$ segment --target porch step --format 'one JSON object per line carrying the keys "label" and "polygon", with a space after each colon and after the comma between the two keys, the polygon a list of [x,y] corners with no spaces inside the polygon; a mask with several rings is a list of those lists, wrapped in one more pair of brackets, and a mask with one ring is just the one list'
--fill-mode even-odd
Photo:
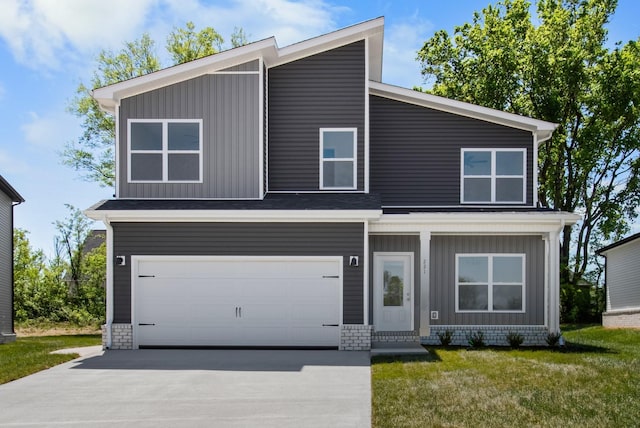
{"label": "porch step", "polygon": [[370,349],[371,356],[384,355],[424,355],[429,354],[427,350],[417,342],[410,342],[372,342],[371,351]]}

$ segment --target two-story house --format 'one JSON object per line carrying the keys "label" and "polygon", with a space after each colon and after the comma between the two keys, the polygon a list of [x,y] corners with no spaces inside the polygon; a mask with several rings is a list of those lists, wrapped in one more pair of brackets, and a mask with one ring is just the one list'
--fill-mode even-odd
{"label": "two-story house", "polygon": [[281,48],[273,37],[93,91],[93,96],[116,120],[116,196],[85,211],[91,218],[103,221],[107,230],[107,321],[103,332],[105,348],[132,348],[160,346],[256,346],[369,348],[372,342],[399,341],[437,343],[437,332],[452,330],[459,344],[468,332],[484,331],[489,343],[504,343],[507,332],[521,332],[529,344],[543,344],[548,332],[559,331],[559,235],[564,225],[577,221],[577,215],[537,208],[536,192],[538,147],[552,136],[555,124],[422,93],[382,83],[383,17]]}

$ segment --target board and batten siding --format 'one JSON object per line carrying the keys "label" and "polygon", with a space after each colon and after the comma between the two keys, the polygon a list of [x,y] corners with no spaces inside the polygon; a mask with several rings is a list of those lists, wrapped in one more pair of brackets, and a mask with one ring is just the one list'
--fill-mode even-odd
{"label": "board and batten siding", "polygon": [[268,100],[269,166],[268,185],[269,191],[319,191],[320,146],[319,128],[357,128],[357,190],[364,191],[364,121],[365,99],[365,44],[363,40],[269,69]]}
{"label": "board and batten siding", "polygon": [[[439,319],[429,321],[433,325],[544,325],[544,300],[545,257],[544,242],[541,236],[531,235],[523,236],[453,236],[432,235],[430,243],[430,311],[439,311]],[[456,254],[463,253],[514,253],[525,254],[526,261],[525,266],[525,313],[456,313],[455,290],[455,270]]]}
{"label": "board and batten siding", "polygon": [[0,191],[0,343],[2,343],[2,338],[3,334],[13,334],[13,323],[12,319],[13,313],[13,279],[12,275],[13,251],[13,240],[12,219],[13,211],[11,198],[7,196],[4,192]]}
{"label": "board and batten siding", "polygon": [[640,309],[640,238],[612,249],[606,253],[606,276],[607,298],[607,311],[612,311],[630,309]]}
{"label": "board and batten siding", "polygon": [[381,195],[383,206],[460,206],[461,148],[526,148],[526,205],[533,205],[533,135],[529,132],[432,109],[372,95],[370,101],[370,191]]}
{"label": "board and batten siding", "polygon": [[127,265],[114,267],[114,323],[131,323],[131,255],[208,255],[279,256],[343,256],[343,324],[363,324],[363,265],[356,267],[349,266],[349,256],[358,255],[362,260],[364,248],[364,227],[362,223],[113,223],[114,237],[114,255],[126,256]]}
{"label": "board and batten siding", "polygon": [[[119,133],[119,198],[219,198],[223,199],[246,198],[260,198],[259,179],[259,119],[259,74],[213,74],[206,75],[123,99],[120,108]],[[203,183],[129,183],[127,173],[128,157],[127,124],[129,119],[203,119],[203,161]]]}
{"label": "board and batten siding", "polygon": [[375,266],[374,253],[379,252],[384,252],[388,253],[397,252],[408,252],[413,253],[414,283],[413,285],[414,319],[414,326],[419,326],[420,304],[420,279],[421,275],[420,266],[420,239],[419,235],[370,235],[369,240],[370,257],[369,288],[369,318],[369,323],[373,325],[375,308],[373,307],[375,287],[374,289],[375,277],[374,279]]}

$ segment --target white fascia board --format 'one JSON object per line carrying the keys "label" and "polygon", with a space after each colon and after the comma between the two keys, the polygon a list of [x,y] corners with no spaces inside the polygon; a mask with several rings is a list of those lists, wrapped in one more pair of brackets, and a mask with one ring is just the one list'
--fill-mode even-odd
{"label": "white fascia board", "polygon": [[558,125],[553,123],[531,118],[455,100],[374,81],[369,81],[369,94],[403,102],[476,119],[531,132],[536,135],[538,144],[550,138],[552,134]]}
{"label": "white fascia board", "polygon": [[382,210],[97,210],[90,208],[83,212],[88,217],[95,220],[115,222],[164,222],[168,221],[175,222],[280,222],[284,221],[297,222],[319,221],[326,222],[361,222],[379,218],[382,214]]}
{"label": "white fascia board", "polygon": [[158,71],[93,90],[92,95],[103,109],[108,112],[113,113],[117,102],[123,98],[129,97],[183,81],[257,59],[262,58],[277,58],[277,46],[274,36],[266,39],[228,50],[195,60],[163,69]]}
{"label": "white fascia board", "polygon": [[433,233],[497,234],[502,233],[540,233],[557,232],[562,226],[573,224],[582,218],[578,215],[564,212],[542,213],[510,213],[429,213],[387,214],[383,215],[377,220],[371,221],[369,230],[373,233],[416,232],[423,230],[428,230]]}

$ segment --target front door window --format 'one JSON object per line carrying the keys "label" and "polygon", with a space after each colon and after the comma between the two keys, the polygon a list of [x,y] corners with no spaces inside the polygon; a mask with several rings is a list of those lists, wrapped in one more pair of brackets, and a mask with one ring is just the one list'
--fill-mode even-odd
{"label": "front door window", "polygon": [[411,331],[413,327],[413,253],[374,253],[374,322],[376,331]]}

